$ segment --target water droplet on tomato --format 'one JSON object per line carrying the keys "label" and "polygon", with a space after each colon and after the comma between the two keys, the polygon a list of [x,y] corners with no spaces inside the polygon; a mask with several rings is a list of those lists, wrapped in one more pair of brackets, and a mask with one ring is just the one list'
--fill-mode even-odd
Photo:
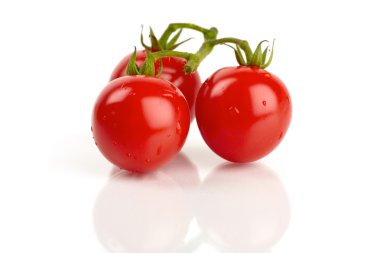
{"label": "water droplet on tomato", "polygon": [[115,111],[111,111],[111,115],[114,116],[115,116],[116,112]]}
{"label": "water droplet on tomato", "polygon": [[125,155],[130,158],[132,157],[132,154],[129,152]]}
{"label": "water droplet on tomato", "polygon": [[229,110],[234,113],[239,114],[240,112],[238,108],[233,106],[229,107]]}
{"label": "water droplet on tomato", "polygon": [[171,136],[171,134],[167,134],[167,138],[170,138]]}
{"label": "water droplet on tomato", "polygon": [[107,116],[105,115],[101,118],[105,121],[107,118]]}
{"label": "water droplet on tomato", "polygon": [[283,132],[281,132],[279,136],[279,138],[280,140],[283,136]]}
{"label": "water droplet on tomato", "polygon": [[113,145],[116,145],[114,146],[118,145],[118,142],[117,141],[113,141]]}
{"label": "water droplet on tomato", "polygon": [[178,121],[176,127],[176,132],[179,136],[181,134],[182,130],[181,126],[180,121]]}
{"label": "water droplet on tomato", "polygon": [[149,159],[145,159],[145,163],[147,164],[150,163],[151,160]]}
{"label": "water droplet on tomato", "polygon": [[262,101],[262,103],[265,107],[267,103],[264,99],[264,101]]}
{"label": "water droplet on tomato", "polygon": [[172,98],[174,97],[173,94],[169,93],[166,93],[161,96],[165,97],[173,99]]}

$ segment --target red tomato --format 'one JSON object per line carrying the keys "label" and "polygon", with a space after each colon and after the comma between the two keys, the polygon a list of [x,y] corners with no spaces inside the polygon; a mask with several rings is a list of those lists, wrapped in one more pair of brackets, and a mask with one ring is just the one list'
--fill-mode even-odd
{"label": "red tomato", "polygon": [[290,96],[285,86],[279,78],[260,68],[240,66],[223,68],[214,73],[204,84],[201,88],[198,95],[196,103],[196,117],[198,126],[205,141],[214,152],[225,159],[234,162],[249,162],[257,160],[263,157],[272,151],[282,140],[287,130],[290,123],[292,110]]}
{"label": "red tomato", "polygon": [[112,81],[106,86],[97,99],[93,112],[92,128],[95,141],[99,149],[110,162],[123,169],[136,172],[146,172],[157,168],[172,158],[182,147],[188,134],[190,119],[188,105],[182,93],[171,83],[162,79],[145,76],[125,76]]}
{"label": "red tomato", "polygon": [[[191,112],[191,121],[194,117],[194,112],[195,102],[196,96],[200,87],[201,83],[200,77],[197,71],[191,74],[184,74],[183,70],[186,63],[186,60],[176,57],[162,57],[162,63],[163,69],[160,78],[170,81],[172,83],[181,90],[187,101]],[[110,81],[117,78],[125,75],[125,70],[131,56],[131,54],[124,57],[121,61],[116,67],[113,72],[111,76]],[[136,63],[140,68],[144,62],[146,58],[145,51],[137,51],[136,56]],[[156,65],[156,72],[157,74],[160,64],[158,60],[155,65]]]}

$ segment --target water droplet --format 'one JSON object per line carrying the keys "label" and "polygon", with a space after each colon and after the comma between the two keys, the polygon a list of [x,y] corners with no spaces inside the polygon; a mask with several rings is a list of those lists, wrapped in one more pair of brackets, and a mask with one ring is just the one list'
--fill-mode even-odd
{"label": "water droplet", "polygon": [[125,155],[130,158],[132,157],[132,154],[129,152]]}
{"label": "water droplet", "polygon": [[146,164],[150,163],[151,160],[147,158],[146,160],[145,158],[145,162]]}
{"label": "water droplet", "polygon": [[114,146],[118,145],[118,142],[117,141],[113,141],[113,145],[116,145]]}
{"label": "water droplet", "polygon": [[280,140],[283,136],[283,132],[281,132],[279,136],[279,138]]}
{"label": "water droplet", "polygon": [[171,136],[171,134],[167,134],[167,138],[170,138]]}
{"label": "water droplet", "polygon": [[93,127],[91,125],[91,132],[93,132]]}
{"label": "water droplet", "polygon": [[162,146],[160,146],[157,148],[156,155],[160,155],[162,151]]}
{"label": "water droplet", "polygon": [[236,107],[233,106],[229,107],[229,109],[230,111],[235,113],[238,114],[240,113],[239,109]]}
{"label": "water droplet", "polygon": [[262,103],[265,107],[267,103],[264,99],[264,101],[262,101]]}
{"label": "water droplet", "polygon": [[176,127],[176,132],[179,136],[181,134],[182,130],[181,126],[180,121],[178,121]]}
{"label": "water droplet", "polygon": [[271,76],[268,72],[267,74],[266,72],[265,77],[270,78],[271,78]]}
{"label": "water droplet", "polygon": [[107,118],[107,116],[105,115],[101,118],[104,120],[108,119]]}
{"label": "water droplet", "polygon": [[172,98],[174,97],[173,94],[169,93],[166,93],[161,96],[165,97],[173,99]]}
{"label": "water droplet", "polygon": [[114,116],[116,115],[116,112],[115,111],[111,111],[111,115]]}
{"label": "water droplet", "polygon": [[136,95],[136,91],[135,93],[134,91],[129,94],[131,96],[135,96]]}
{"label": "water droplet", "polygon": [[99,143],[95,142],[95,145],[98,146],[98,144]]}

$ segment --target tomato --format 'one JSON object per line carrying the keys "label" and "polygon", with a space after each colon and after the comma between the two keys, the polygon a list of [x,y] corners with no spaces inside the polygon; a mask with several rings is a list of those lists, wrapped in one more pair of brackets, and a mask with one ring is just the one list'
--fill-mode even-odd
{"label": "tomato", "polygon": [[249,162],[257,160],[263,157],[272,151],[281,141],[284,137],[290,123],[292,110],[291,101],[288,91],[282,81],[274,75],[262,69],[255,67],[240,66],[222,68],[216,72],[204,83],[199,92],[196,103],[196,118],[198,126],[202,136],[209,147],[218,155],[227,160],[234,162]]}
{"label": "tomato", "polygon": [[[184,95],[188,103],[191,113],[191,121],[194,117],[194,112],[195,102],[196,96],[200,87],[201,83],[200,77],[197,71],[191,74],[184,74],[183,70],[186,63],[186,60],[176,57],[162,57],[162,72],[160,78],[164,79],[169,81],[179,88]],[[131,54],[123,58],[114,70],[111,76],[110,80],[112,80],[125,75],[125,70],[131,56]],[[141,67],[145,60],[146,56],[145,51],[136,51],[136,62],[139,67]],[[160,64],[158,60],[155,65],[156,65],[156,72],[157,74]]]}
{"label": "tomato", "polygon": [[99,149],[106,158],[115,165],[123,169],[136,172],[146,172],[157,168],[172,158],[182,148],[188,133],[190,122],[189,110],[186,100],[180,90],[168,81],[162,79],[139,75],[141,76],[126,76],[111,81],[103,90],[97,99],[93,112],[92,127],[94,139]]}

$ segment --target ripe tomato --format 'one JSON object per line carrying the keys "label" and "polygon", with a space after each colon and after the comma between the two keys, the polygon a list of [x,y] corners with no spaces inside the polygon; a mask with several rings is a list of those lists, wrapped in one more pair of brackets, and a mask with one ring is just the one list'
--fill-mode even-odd
{"label": "ripe tomato", "polygon": [[[172,83],[181,90],[187,101],[190,109],[191,121],[194,117],[194,112],[195,102],[196,96],[199,90],[201,83],[200,77],[197,71],[191,74],[184,74],[183,70],[186,63],[186,60],[176,57],[162,57],[162,72],[160,78],[170,81]],[[125,75],[125,70],[128,64],[131,54],[121,60],[114,70],[111,76],[110,81],[117,78]],[[145,51],[136,51],[136,62],[139,67],[141,67],[145,60],[146,56]],[[160,63],[158,60],[155,65],[156,65],[156,73],[158,73]]]}
{"label": "ripe tomato", "polygon": [[234,162],[249,162],[254,161],[263,157],[272,151],[282,140],[287,130],[290,123],[292,110],[290,96],[285,86],[279,78],[262,69],[255,67],[239,66],[241,67],[229,67],[223,68],[214,73],[204,84],[201,88],[198,95],[196,103],[196,117],[198,126],[205,141],[214,152],[225,159]]}
{"label": "ripe tomato", "polygon": [[165,163],[179,151],[183,145],[188,134],[190,119],[188,105],[182,93],[171,83],[162,79],[145,76],[125,76],[112,81],[103,89],[96,102],[93,112],[92,125],[93,135],[98,148],[110,162],[123,169],[136,172],[146,172],[154,169]]}

